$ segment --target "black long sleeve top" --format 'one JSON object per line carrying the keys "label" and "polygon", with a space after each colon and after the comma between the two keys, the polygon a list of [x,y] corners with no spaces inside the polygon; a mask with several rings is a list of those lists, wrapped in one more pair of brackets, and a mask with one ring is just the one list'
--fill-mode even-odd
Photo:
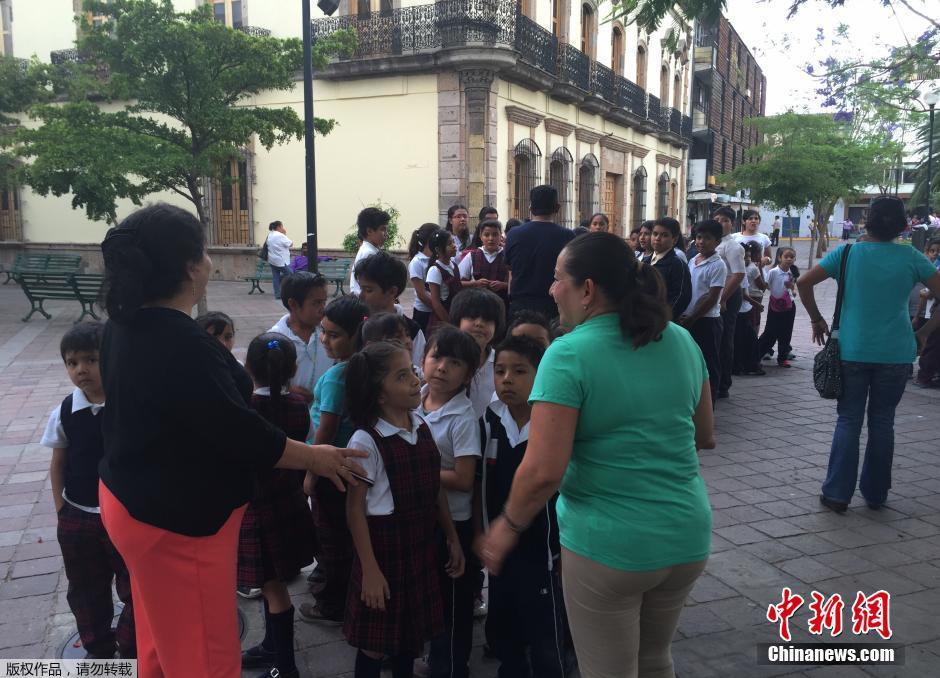
{"label": "black long sleeve top", "polygon": [[666,288],[667,302],[672,307],[673,320],[678,319],[687,308],[692,296],[692,292],[690,272],[687,264],[682,261],[676,254],[674,250],[668,252],[653,265],[661,274],[664,280]]}
{"label": "black long sleeve top", "polygon": [[103,482],[136,520],[187,536],[208,536],[216,533],[235,509],[250,500],[255,473],[275,466],[286,445],[286,435],[250,408],[251,383],[244,370],[226,349],[183,312],[166,308],[142,308],[129,323],[108,321],[101,351],[101,370],[107,401],[103,422],[105,454],[98,469]]}

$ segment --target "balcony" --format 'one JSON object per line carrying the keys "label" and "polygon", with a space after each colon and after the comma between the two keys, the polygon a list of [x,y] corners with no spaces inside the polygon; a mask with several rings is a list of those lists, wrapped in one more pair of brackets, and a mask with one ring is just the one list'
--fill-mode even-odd
{"label": "balcony", "polygon": [[[624,124],[637,124],[641,121],[675,144],[691,139],[691,121],[687,132],[683,132],[681,112],[661,108],[658,100],[629,80],[615,73],[605,65],[594,61],[574,46],[561,42],[549,31],[520,13],[518,0],[440,0],[433,4],[420,5],[362,15],[321,18],[312,21],[313,40],[343,29],[354,31],[358,39],[356,52],[350,56],[338,58],[321,77],[336,79],[366,76],[389,72],[416,72],[451,67],[462,59],[480,61],[485,69],[489,63],[497,62],[502,76],[540,90],[549,90],[554,97],[577,104]],[[483,48],[473,55],[466,48]]]}
{"label": "balcony", "polygon": [[255,26],[241,26],[237,28],[242,32],[254,37],[270,37],[272,32],[268,29]]}
{"label": "balcony", "polygon": [[84,59],[75,48],[67,48],[69,49],[55,50],[50,53],[50,60],[53,65],[61,65],[67,63],[82,63]]}

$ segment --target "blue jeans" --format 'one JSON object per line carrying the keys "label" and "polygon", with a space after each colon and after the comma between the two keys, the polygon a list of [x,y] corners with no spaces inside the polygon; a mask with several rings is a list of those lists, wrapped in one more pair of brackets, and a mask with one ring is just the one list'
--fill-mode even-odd
{"label": "blue jeans", "polygon": [[868,437],[859,485],[860,491],[867,504],[878,505],[885,503],[891,483],[891,471],[894,448],[894,427],[895,411],[904,392],[909,372],[909,364],[866,363],[843,361],[843,395],[838,401],[838,417],[833,437],[827,476],[822,486],[822,494],[832,500],[849,503],[854,493],[858,473],[859,441],[867,405],[868,423]]}
{"label": "blue jeans", "polygon": [[270,265],[272,273],[272,280],[274,291],[274,295],[280,300],[280,286],[282,278],[290,274],[290,270],[289,266],[278,267],[273,265]]}

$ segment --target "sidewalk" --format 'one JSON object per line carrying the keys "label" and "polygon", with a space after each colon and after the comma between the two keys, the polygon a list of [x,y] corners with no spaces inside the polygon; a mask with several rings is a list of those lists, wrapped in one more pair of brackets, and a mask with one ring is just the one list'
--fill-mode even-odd
{"label": "sidewalk", "polygon": [[[812,386],[810,369],[815,348],[809,343],[809,323],[799,303],[793,347],[798,358],[790,370],[766,362],[767,377],[737,377],[729,399],[717,403],[717,448],[702,453],[702,472],[709,488],[714,513],[713,554],[683,614],[674,646],[677,672],[684,678],[785,676],[851,678],[866,676],[937,676],[940,663],[940,445],[940,392],[908,387],[897,414],[894,483],[886,510],[871,512],[858,498],[845,516],[823,510],[816,499],[826,470],[836,403],[819,399]],[[55,520],[48,478],[49,451],[37,445],[50,410],[72,389],[58,354],[58,340],[79,313],[78,304],[50,303],[53,320],[20,321],[27,303],[21,291],[12,284],[0,287],[0,429],[0,657],[55,657],[75,628],[65,598],[66,583],[55,535]],[[810,641],[806,625],[811,590],[841,595],[846,602],[844,642],[861,640],[851,634],[851,606],[857,592],[890,591],[893,641],[907,646],[904,667],[757,667],[755,644],[777,641],[776,627],[764,619],[768,604],[779,603],[784,585],[808,600],[790,623],[796,641]],[[250,338],[271,326],[284,311],[271,294],[247,296],[247,283],[210,283],[209,306],[230,313],[236,322],[236,353],[242,358]],[[296,622],[301,675],[319,677],[351,676],[354,654],[337,629]],[[261,638],[261,601],[238,601],[247,621],[246,646]],[[473,677],[495,677],[496,664],[475,650]],[[817,288],[824,313],[830,316],[836,286],[830,282]],[[808,243],[797,241],[797,264],[805,270]],[[303,578],[292,584],[296,606],[305,599]],[[482,626],[477,624],[477,645],[482,645]]]}

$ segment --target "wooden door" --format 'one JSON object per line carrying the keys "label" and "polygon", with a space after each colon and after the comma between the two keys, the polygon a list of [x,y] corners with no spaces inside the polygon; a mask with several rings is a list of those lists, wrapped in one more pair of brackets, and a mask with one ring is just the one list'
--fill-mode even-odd
{"label": "wooden door", "polygon": [[233,159],[226,163],[223,169],[223,178],[216,183],[214,194],[213,217],[214,245],[250,245],[249,188],[247,162],[241,159]]}
{"label": "wooden door", "polygon": [[20,240],[19,218],[18,211],[19,207],[18,200],[18,192],[16,188],[10,188],[12,189],[0,190],[0,240],[7,241],[15,241]]}
{"label": "wooden door", "polygon": [[611,233],[622,234],[621,193],[619,185],[622,177],[618,174],[609,172],[605,172],[603,185],[602,206],[602,211],[607,215],[610,222]]}

